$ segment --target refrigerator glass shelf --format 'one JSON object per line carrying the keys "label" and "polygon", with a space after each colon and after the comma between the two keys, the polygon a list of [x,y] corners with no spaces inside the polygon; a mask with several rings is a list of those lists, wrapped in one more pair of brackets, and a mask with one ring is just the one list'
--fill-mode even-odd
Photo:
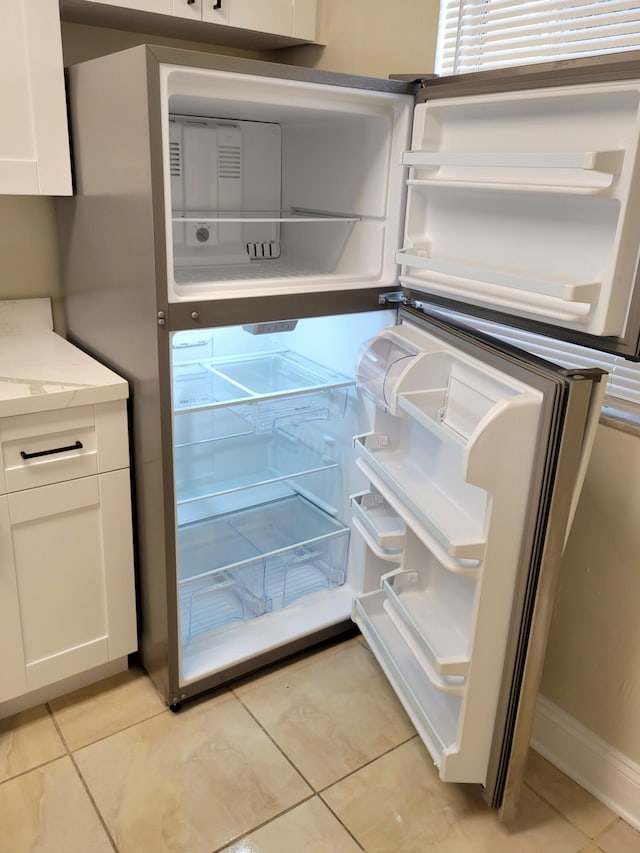
{"label": "refrigerator glass shelf", "polygon": [[441,769],[444,751],[455,745],[461,704],[461,697],[437,690],[425,677],[423,670],[389,618],[383,607],[385,596],[383,591],[377,591],[356,599],[354,603],[354,618],[366,640],[375,651],[376,657],[396,691],[408,714],[428,748],[436,764]]}
{"label": "refrigerator glass shelf", "polygon": [[[182,579],[179,583],[182,640],[186,643],[200,634],[283,608],[302,597],[321,590],[333,589],[344,584],[349,530],[301,497],[296,496],[180,527],[178,533],[179,571]],[[258,603],[247,609],[246,600]],[[207,624],[207,613],[211,614],[211,622]]]}
{"label": "refrigerator glass shelf", "polygon": [[[346,388],[354,384],[353,380],[289,351],[260,353],[231,359],[212,359],[174,365],[173,377],[175,413],[182,413],[201,409],[235,405],[287,396],[306,394],[310,392]],[[302,408],[306,404],[289,401],[283,404],[289,411],[297,405]],[[321,406],[331,405],[326,400]],[[279,417],[274,409],[274,418]],[[318,405],[317,400],[310,405]]]}
{"label": "refrigerator glass shelf", "polygon": [[569,282],[525,275],[517,272],[496,270],[448,259],[431,258],[426,251],[416,249],[395,251],[395,261],[405,267],[422,269],[434,273],[459,278],[468,279],[478,283],[501,287],[508,291],[513,290],[554,298],[579,307],[582,311],[589,310],[592,304],[596,302],[601,288],[601,282],[590,281],[580,282]]}
{"label": "refrigerator glass shelf", "polygon": [[471,579],[445,572],[441,575],[446,584],[432,585],[431,578],[437,567],[431,566],[431,570],[405,570],[383,580],[382,586],[387,597],[386,608],[393,621],[401,621],[410,633],[415,643],[429,661],[434,670],[442,676],[467,676],[469,664],[469,634],[471,619],[471,611],[476,583]]}
{"label": "refrigerator glass shelf", "polygon": [[442,545],[450,557],[468,560],[482,560],[485,550],[484,519],[470,514],[442,490],[441,486],[416,464],[415,454],[401,453],[386,445],[375,449],[366,447],[361,439],[355,444],[361,456],[392,492],[396,494],[409,510]]}
{"label": "refrigerator glass shelf", "polygon": [[353,223],[360,220],[360,216],[344,215],[298,209],[285,210],[176,210],[172,211],[172,222],[219,222],[228,223],[239,222],[243,223],[258,222],[314,223],[337,222]]}
{"label": "refrigerator glass shelf", "polygon": [[252,488],[269,483],[273,483],[323,471],[339,468],[339,462],[332,457],[309,445],[294,433],[296,428],[292,426],[288,430],[280,429],[265,435],[249,435],[220,440],[211,444],[184,445],[175,449],[176,470],[180,475],[176,483],[177,505],[181,505]]}

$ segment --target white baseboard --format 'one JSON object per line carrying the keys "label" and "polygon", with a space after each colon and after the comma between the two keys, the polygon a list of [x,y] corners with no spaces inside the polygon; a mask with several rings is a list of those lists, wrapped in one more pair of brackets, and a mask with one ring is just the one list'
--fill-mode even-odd
{"label": "white baseboard", "polygon": [[534,718],[532,747],[540,754],[635,828],[640,829],[640,765],[611,746],[543,696],[539,696]]}

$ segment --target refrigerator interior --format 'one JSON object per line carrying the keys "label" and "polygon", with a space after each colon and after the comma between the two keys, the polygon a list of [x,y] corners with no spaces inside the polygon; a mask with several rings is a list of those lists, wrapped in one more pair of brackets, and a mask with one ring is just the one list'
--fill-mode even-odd
{"label": "refrigerator interior", "polygon": [[446,781],[484,782],[511,613],[537,449],[541,392],[481,362],[410,322],[393,327],[394,315],[388,311],[173,333],[172,341],[179,626],[181,675],[185,684],[353,616],[393,684]]}
{"label": "refrigerator interior", "polygon": [[176,496],[178,587],[182,683],[186,683],[349,618],[356,577],[348,568],[350,495],[362,489],[364,479],[354,464],[353,436],[371,425],[373,404],[356,392],[354,368],[361,344],[395,322],[395,310],[180,332],[172,335],[172,375],[174,406],[174,472]]}
{"label": "refrigerator interior", "polygon": [[401,283],[414,291],[424,291],[597,336],[622,336],[626,327],[639,250],[640,194],[631,191],[638,185],[638,137],[640,129],[640,84],[638,80],[429,100],[416,108],[411,151],[403,155],[408,171],[408,198],[403,249],[395,257],[402,266]]}
{"label": "refrigerator interior", "polygon": [[166,225],[170,301],[219,298],[395,284],[398,272],[392,255],[401,240],[404,188],[401,155],[408,145],[414,99],[408,95],[209,70],[162,66],[163,119]]}

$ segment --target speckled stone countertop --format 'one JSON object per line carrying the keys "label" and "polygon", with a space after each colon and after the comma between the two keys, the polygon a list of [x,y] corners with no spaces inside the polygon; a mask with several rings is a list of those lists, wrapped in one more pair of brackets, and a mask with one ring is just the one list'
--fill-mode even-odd
{"label": "speckled stone countertop", "polygon": [[128,386],[125,380],[71,344],[52,330],[51,310],[48,298],[0,301],[0,417],[47,411],[128,398]]}

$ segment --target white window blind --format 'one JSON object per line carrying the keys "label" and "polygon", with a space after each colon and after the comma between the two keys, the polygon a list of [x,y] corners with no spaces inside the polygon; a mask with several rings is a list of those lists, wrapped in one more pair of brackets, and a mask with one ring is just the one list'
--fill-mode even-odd
{"label": "white window blind", "polygon": [[626,0],[518,0],[441,0],[436,66],[437,73],[443,75],[550,60],[581,57],[640,48],[640,3]]}

